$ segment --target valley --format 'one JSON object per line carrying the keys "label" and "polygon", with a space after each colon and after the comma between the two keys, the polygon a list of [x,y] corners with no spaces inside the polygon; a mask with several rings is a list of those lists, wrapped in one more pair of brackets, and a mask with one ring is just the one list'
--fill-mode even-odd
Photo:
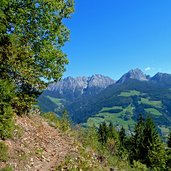
{"label": "valley", "polygon": [[118,128],[124,127],[129,135],[133,130],[138,117],[141,113],[145,117],[149,116],[153,118],[161,135],[165,137],[169,132],[171,128],[171,90],[170,92],[171,84],[171,74],[158,73],[152,77],[146,76],[140,69],[130,70],[130,71],[122,76],[117,82],[113,80],[101,75],[97,75],[90,77],[89,82],[89,86],[84,86],[80,80],[86,80],[85,77],[80,77],[75,79],[70,77],[65,79],[58,83],[54,83],[47,88],[38,99],[38,103],[41,109],[45,112],[55,112],[59,116],[61,115],[63,110],[67,109],[68,112],[74,124],[80,124],[85,127],[94,125],[98,128],[98,125],[104,121],[108,123],[112,122],[114,126]]}

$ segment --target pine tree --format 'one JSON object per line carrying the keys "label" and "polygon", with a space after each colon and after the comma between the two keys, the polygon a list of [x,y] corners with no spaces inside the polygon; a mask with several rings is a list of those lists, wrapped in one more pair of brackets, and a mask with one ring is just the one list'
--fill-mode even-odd
{"label": "pine tree", "polygon": [[144,135],[144,139],[143,144],[145,148],[146,146],[145,150],[148,151],[145,153],[149,154],[145,157],[143,162],[149,167],[155,168],[157,170],[165,169],[166,163],[166,156],[164,148],[164,144],[162,142],[158,133],[155,125],[153,121],[149,116],[146,120],[145,124]]}
{"label": "pine tree", "polygon": [[158,170],[165,169],[166,165],[166,157],[164,149],[164,146],[160,138],[154,123],[152,119],[149,117],[145,120],[140,116],[139,120],[135,128],[135,133],[132,138],[131,141],[132,146],[131,150],[130,154],[131,153],[130,157],[131,161],[135,160],[147,165],[147,167],[154,168],[152,169]]}
{"label": "pine tree", "polygon": [[125,128],[124,130],[123,126],[119,132],[119,139],[122,146],[125,146],[125,138],[126,140]]}
{"label": "pine tree", "polygon": [[114,128],[112,122],[109,123],[108,132],[108,136],[109,138],[113,138],[114,136]]}
{"label": "pine tree", "polygon": [[133,160],[136,160],[137,161],[142,159],[144,155],[143,146],[142,142],[143,142],[144,135],[142,134],[144,134],[144,130],[145,122],[141,114],[138,119],[138,121],[135,127],[134,134],[130,139],[129,142],[130,140],[127,150],[128,150],[130,154],[129,157],[132,164]]}
{"label": "pine tree", "polygon": [[105,145],[108,139],[109,130],[108,129],[106,122],[104,122],[100,124],[99,127],[98,132],[99,142],[103,143],[101,144],[104,145]]}
{"label": "pine tree", "polygon": [[116,155],[118,153],[119,145],[120,145],[118,132],[116,130],[112,123],[113,122],[110,122],[108,128],[108,135],[107,144],[106,144],[108,149],[112,155]]}
{"label": "pine tree", "polygon": [[170,168],[171,168],[171,133],[170,131],[168,138],[168,142],[167,143],[168,147],[167,152],[168,159],[167,160],[167,167]]}
{"label": "pine tree", "polygon": [[67,110],[64,110],[61,118],[62,128],[63,131],[66,131],[70,129],[71,125],[71,121],[68,114]]}
{"label": "pine tree", "polygon": [[129,141],[127,140],[129,140],[126,136],[125,129],[122,127],[119,132],[119,141],[120,145],[119,146],[119,151],[118,149],[119,153],[118,157],[124,159],[122,158],[127,159],[128,157],[128,150],[126,149],[129,149]]}

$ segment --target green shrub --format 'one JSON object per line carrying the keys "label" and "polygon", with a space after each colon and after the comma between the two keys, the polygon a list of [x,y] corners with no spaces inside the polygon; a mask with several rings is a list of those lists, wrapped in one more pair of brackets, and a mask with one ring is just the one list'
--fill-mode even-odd
{"label": "green shrub", "polygon": [[0,169],[0,171],[13,171],[12,167],[11,166],[7,166],[4,168]]}
{"label": "green shrub", "polygon": [[13,138],[13,139],[17,139],[21,138],[24,133],[24,132],[23,128],[18,125],[14,125]]}
{"label": "green shrub", "polygon": [[69,116],[66,110],[64,110],[63,114],[60,120],[61,122],[61,127],[62,131],[68,131],[71,127],[71,119],[70,121]]}
{"label": "green shrub", "polygon": [[14,127],[13,116],[12,101],[14,97],[14,96],[13,92],[12,94],[13,86],[10,82],[2,80],[0,80],[0,92],[1,96],[0,101],[0,137],[1,139],[5,139],[11,137]]}
{"label": "green shrub", "polygon": [[46,120],[47,119],[50,125],[56,128],[58,128],[60,123],[59,118],[52,112],[47,112],[49,113],[44,113],[43,116]]}
{"label": "green shrub", "polygon": [[50,125],[54,127],[59,129],[60,130],[64,131],[65,132],[69,130],[71,126],[71,121],[69,119],[68,115],[66,111],[64,111],[62,116],[61,118],[57,117],[55,113],[51,112],[50,112],[43,114],[43,117],[47,119],[49,121]]}
{"label": "green shrub", "polygon": [[0,142],[0,161],[7,161],[8,159],[8,147],[4,142]]}
{"label": "green shrub", "polygon": [[7,106],[3,108],[3,113],[0,113],[0,138],[2,139],[6,139],[10,137],[12,137],[12,135],[14,128],[13,112],[11,107],[9,106]]}
{"label": "green shrub", "polygon": [[142,162],[136,161],[134,159],[133,163],[134,169],[136,169],[140,171],[147,171],[148,170],[145,164],[140,163]]}
{"label": "green shrub", "polygon": [[78,153],[68,156],[66,158],[61,164],[61,165],[56,168],[56,171],[61,170],[78,171],[96,171],[106,171],[109,170],[105,168],[96,158],[97,157],[93,157],[93,151],[90,150],[90,151],[83,149],[85,148],[79,147],[78,148]]}

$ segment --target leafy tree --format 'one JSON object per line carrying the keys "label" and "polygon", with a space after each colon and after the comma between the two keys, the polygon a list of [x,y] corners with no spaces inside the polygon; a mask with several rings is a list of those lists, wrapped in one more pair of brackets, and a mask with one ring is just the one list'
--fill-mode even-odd
{"label": "leafy tree", "polygon": [[73,12],[73,0],[31,0],[33,1],[27,0],[22,1],[16,0],[0,0],[0,23],[1,21],[0,30],[0,76],[1,80],[10,81],[13,86],[14,84],[16,97],[15,99],[14,97],[12,106],[16,113],[20,114],[28,111],[30,107],[34,104],[35,98],[47,85],[47,80],[58,80],[60,79],[65,68],[64,66],[68,63],[66,56],[61,49],[64,44],[69,38],[69,31],[63,23],[63,19],[69,18]]}

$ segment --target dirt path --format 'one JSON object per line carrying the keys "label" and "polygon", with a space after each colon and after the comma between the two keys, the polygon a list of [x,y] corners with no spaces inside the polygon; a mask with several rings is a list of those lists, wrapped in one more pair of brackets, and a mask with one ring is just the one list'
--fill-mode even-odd
{"label": "dirt path", "polygon": [[33,115],[35,116],[27,117],[17,117],[16,120],[17,125],[18,125],[22,128],[19,132],[18,130],[17,136],[19,133],[21,137],[17,137],[13,140],[9,140],[5,142],[9,145],[10,153],[10,159],[9,164],[13,166],[15,169],[15,171],[46,171],[50,170],[53,171],[55,166],[59,165],[62,160],[64,160],[65,156],[70,153],[73,147],[73,141],[71,138],[60,133],[60,131],[48,125],[48,124],[44,119],[37,115]]}

